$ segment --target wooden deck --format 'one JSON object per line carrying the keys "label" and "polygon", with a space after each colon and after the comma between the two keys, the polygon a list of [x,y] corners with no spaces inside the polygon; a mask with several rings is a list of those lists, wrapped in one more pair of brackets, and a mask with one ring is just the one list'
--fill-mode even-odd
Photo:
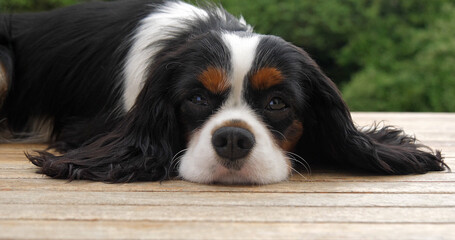
{"label": "wooden deck", "polygon": [[[35,173],[36,168],[26,160],[22,152],[34,149],[43,149],[43,145],[5,145],[0,145],[0,239],[455,239],[455,173],[440,172],[410,176],[373,176],[352,172],[341,173],[332,169],[316,170],[310,175],[306,174],[304,178],[295,175],[290,181],[266,186],[214,186],[195,184],[182,181],[169,181],[161,183],[148,182],[125,184],[107,184],[83,181],[68,182],[61,180],[53,180]],[[370,124],[374,121],[386,120],[390,124],[401,126],[409,133],[414,133],[423,142],[437,149],[442,149],[448,164],[455,169],[455,114],[434,113],[430,114],[390,113],[354,113],[354,119],[360,125]]]}

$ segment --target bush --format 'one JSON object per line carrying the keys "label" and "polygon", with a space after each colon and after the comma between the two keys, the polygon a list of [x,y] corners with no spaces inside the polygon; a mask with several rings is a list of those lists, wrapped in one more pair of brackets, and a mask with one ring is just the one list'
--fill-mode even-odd
{"label": "bush", "polygon": [[[455,5],[448,2],[442,4],[442,1],[414,2],[417,4],[411,4],[407,1],[401,1],[407,11],[414,9],[414,14],[420,13],[422,17],[408,13],[407,18],[399,17],[395,14],[391,14],[382,18],[383,23],[379,22],[379,26],[375,29],[382,28],[388,35],[373,32],[371,37],[363,40],[359,35],[357,41],[353,41],[351,46],[344,47],[341,59],[348,61],[358,61],[353,57],[355,53],[362,53],[363,63],[361,70],[353,74],[351,81],[342,88],[346,100],[353,110],[370,111],[455,111],[455,27]],[[430,6],[430,2],[435,5]]]}
{"label": "bush", "polygon": [[279,35],[308,51],[329,75],[341,88],[348,105],[355,111],[455,111],[455,20],[455,2],[450,0],[434,0],[430,1],[410,0],[405,1],[387,0],[352,0],[296,1],[264,0],[245,3],[241,0],[223,0],[222,3],[235,14],[242,12],[248,22],[257,25],[256,30],[263,33]]}
{"label": "bush", "polygon": [[65,6],[82,2],[86,2],[87,0],[50,0],[0,0],[0,6],[1,12],[7,11],[8,12],[15,12],[38,11],[53,9],[53,8]]}

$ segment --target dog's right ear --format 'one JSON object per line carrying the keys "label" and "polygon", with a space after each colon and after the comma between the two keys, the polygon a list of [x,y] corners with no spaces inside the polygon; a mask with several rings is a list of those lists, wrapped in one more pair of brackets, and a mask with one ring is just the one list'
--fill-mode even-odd
{"label": "dog's right ear", "polygon": [[157,67],[151,70],[152,74],[146,82],[133,107],[120,121],[112,131],[101,134],[88,141],[78,148],[69,151],[61,155],[55,155],[47,151],[41,151],[36,154],[26,154],[32,163],[41,168],[39,172],[52,177],[73,180],[80,179],[110,182],[128,182],[140,180],[147,180],[151,181],[162,180],[170,176],[172,171],[172,159],[174,155],[180,148],[180,138],[178,122],[173,103],[169,100],[170,83],[177,65],[170,64],[172,60],[156,63]]}

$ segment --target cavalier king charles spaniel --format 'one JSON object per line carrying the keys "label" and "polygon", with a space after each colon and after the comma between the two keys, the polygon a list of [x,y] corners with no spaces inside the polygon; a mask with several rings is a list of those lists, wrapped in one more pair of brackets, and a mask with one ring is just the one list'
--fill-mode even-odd
{"label": "cavalier king charles spaniel", "polygon": [[124,1],[86,3],[43,13],[0,14],[0,142],[48,141],[51,147],[47,150],[26,155],[31,162],[40,168],[40,172],[52,177],[74,180],[81,179],[110,182],[157,181],[177,176],[185,180],[200,183],[247,184],[270,184],[288,179],[296,165],[304,162],[326,162],[359,169],[380,174],[415,174],[446,169],[439,151],[433,152],[397,128],[385,126],[359,130],[354,124],[347,106],[337,88],[305,51],[275,36],[257,34],[242,18],[236,18],[217,5],[198,7],[179,1],[128,0]]}

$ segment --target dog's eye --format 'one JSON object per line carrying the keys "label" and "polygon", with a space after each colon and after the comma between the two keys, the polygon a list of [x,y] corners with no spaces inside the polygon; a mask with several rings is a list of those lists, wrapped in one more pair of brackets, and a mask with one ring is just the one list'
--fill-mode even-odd
{"label": "dog's eye", "polygon": [[200,95],[196,95],[192,96],[189,100],[193,103],[197,105],[206,106],[208,106],[208,100],[204,97]]}
{"label": "dog's eye", "polygon": [[267,107],[268,110],[273,110],[271,111],[279,110],[283,110],[287,108],[287,106],[285,102],[280,98],[279,97],[275,97],[271,99]]}

